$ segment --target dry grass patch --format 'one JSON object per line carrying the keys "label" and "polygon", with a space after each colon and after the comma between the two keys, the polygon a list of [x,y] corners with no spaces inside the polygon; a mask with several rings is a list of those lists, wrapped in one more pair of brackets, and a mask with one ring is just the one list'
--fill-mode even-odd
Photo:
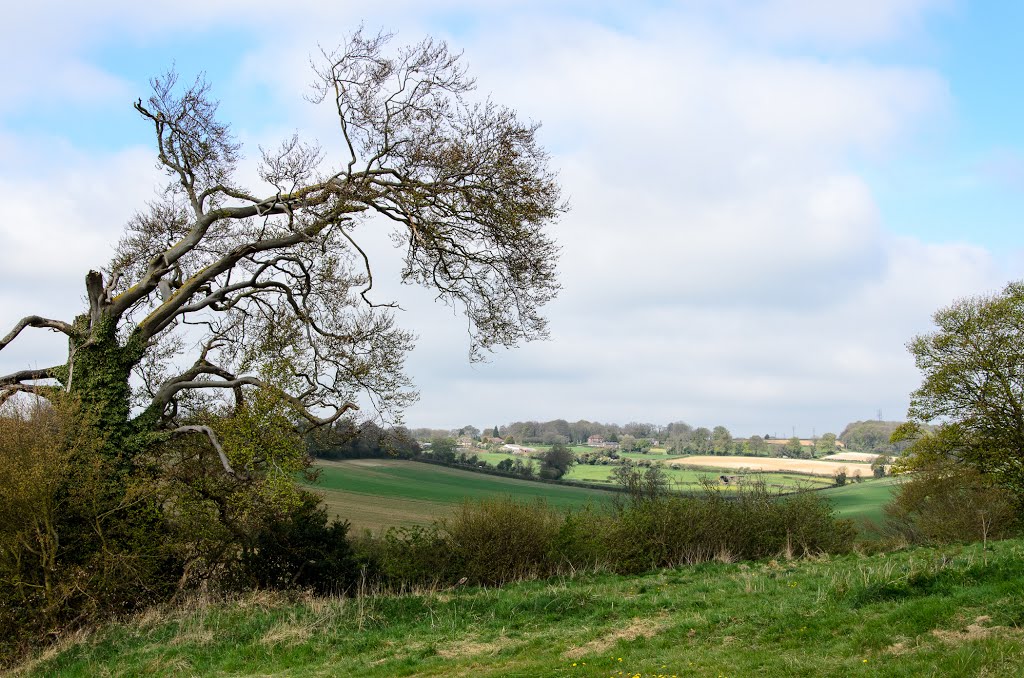
{"label": "dry grass patch", "polygon": [[188,675],[192,666],[186,657],[178,656],[168,657],[166,656],[158,656],[149,661],[144,668],[146,675]]}
{"label": "dry grass patch", "polygon": [[40,665],[53,659],[59,655],[75,646],[87,642],[93,635],[94,629],[78,629],[60,638],[52,644],[46,647],[36,656],[18,666],[11,669],[4,675],[14,676],[31,673]]}
{"label": "dry grass patch", "polygon": [[1001,626],[984,626],[987,622],[991,621],[991,617],[984,615],[975,618],[974,623],[967,625],[962,631],[935,629],[931,633],[944,643],[957,645],[995,635],[1004,636],[1012,635],[1017,636],[1024,634],[1024,629]]}
{"label": "dry grass patch", "polygon": [[307,641],[312,634],[313,630],[310,624],[299,623],[295,622],[284,622],[273,625],[260,639],[260,643],[268,646],[281,645],[294,645]]}
{"label": "dry grass patch", "polygon": [[200,626],[195,628],[188,628],[180,631],[171,642],[172,645],[205,645],[213,642],[215,636],[213,630],[204,626]]}
{"label": "dry grass patch", "polygon": [[907,644],[910,642],[904,639],[896,642],[883,650],[884,653],[899,656],[905,655],[916,650],[916,646],[912,648]]}
{"label": "dry grass patch", "polygon": [[481,642],[472,636],[465,639],[445,644],[437,648],[437,655],[446,659],[454,659],[482,655],[493,655],[513,644],[511,640],[503,636],[488,642]]}
{"label": "dry grass patch", "polygon": [[663,618],[635,618],[627,626],[615,630],[599,638],[593,640],[581,646],[572,648],[562,655],[568,659],[578,659],[590,655],[599,654],[608,650],[618,642],[623,640],[630,641],[641,637],[652,638],[663,630],[667,624],[667,620]]}

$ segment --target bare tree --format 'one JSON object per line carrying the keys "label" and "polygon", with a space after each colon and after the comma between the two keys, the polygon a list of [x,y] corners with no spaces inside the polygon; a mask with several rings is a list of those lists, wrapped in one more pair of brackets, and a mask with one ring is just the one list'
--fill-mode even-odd
{"label": "bare tree", "polygon": [[233,472],[211,429],[188,421],[188,414],[221,394],[240,406],[255,388],[277,392],[309,425],[327,424],[354,408],[360,393],[382,412],[398,412],[416,396],[401,368],[413,337],[396,325],[389,305],[371,303],[373,280],[370,260],[360,244],[359,229],[390,223],[395,244],[404,252],[403,281],[433,287],[441,300],[461,306],[467,315],[473,359],[496,346],[508,346],[546,334],[540,308],[555,295],[557,247],[543,230],[565,209],[545,152],[536,141],[537,124],[520,122],[514,112],[488,101],[473,103],[467,98],[475,83],[445,44],[429,40],[388,53],[389,35],[366,36],[360,31],[319,61],[312,101],[335,109],[346,155],[332,165],[317,145],[293,136],[274,151],[263,150],[259,170],[263,188],[242,187],[235,178],[241,152],[202,79],[183,87],[173,72],[152,81],[153,95],[134,107],[153,129],[159,165],[170,179],[162,197],[132,218],[109,266],[85,276],[88,310],[70,322],[29,315],[0,340],[0,351],[27,328],[44,328],[67,334],[70,349],[64,364],[0,376],[0,402],[23,390],[54,399],[71,392],[97,414],[111,450],[127,460],[168,435],[207,435],[228,471]]}

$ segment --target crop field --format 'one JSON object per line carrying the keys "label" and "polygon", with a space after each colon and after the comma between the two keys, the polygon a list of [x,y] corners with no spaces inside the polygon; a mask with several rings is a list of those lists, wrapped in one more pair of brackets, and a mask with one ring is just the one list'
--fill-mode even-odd
{"label": "crop field", "polygon": [[354,531],[368,530],[375,531],[394,526],[424,524],[447,515],[464,499],[479,499],[511,496],[523,501],[542,499],[553,506],[569,509],[607,501],[611,495],[607,492],[506,478],[410,461],[366,459],[339,461],[322,461],[317,464],[322,473],[314,487],[323,497],[331,513],[350,522]]}
{"label": "crop field", "polygon": [[[812,460],[741,456],[691,456],[672,460],[665,463],[680,466],[695,466],[709,468],[734,469],[748,469],[754,471],[785,471],[796,473],[832,477],[838,470],[845,470],[848,475],[854,475],[857,470],[861,470],[857,466],[846,463]],[[870,476],[870,469],[866,469],[864,477]]]}
{"label": "crop field", "polygon": [[856,452],[841,452],[821,458],[827,461],[840,461],[866,463],[870,465],[880,454]]}

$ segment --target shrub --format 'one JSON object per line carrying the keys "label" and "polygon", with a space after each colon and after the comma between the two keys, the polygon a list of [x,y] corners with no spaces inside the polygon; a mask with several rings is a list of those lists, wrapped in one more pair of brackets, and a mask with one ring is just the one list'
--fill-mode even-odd
{"label": "shrub", "polygon": [[518,503],[509,498],[463,503],[445,526],[454,556],[459,564],[461,573],[472,583],[495,584],[552,574],[554,569],[554,548],[563,520],[559,513],[550,509],[544,501],[528,504]]}
{"label": "shrub", "polygon": [[104,615],[126,613],[170,595],[181,573],[180,565],[160,539],[160,526],[152,517],[156,499],[155,486],[141,478],[111,490],[110,470],[96,452],[104,446],[89,418],[69,396],[54,405],[36,399],[7,402],[0,419],[0,663],[31,644]]}
{"label": "shrub", "polygon": [[245,545],[234,569],[236,585],[246,588],[279,589],[310,589],[322,594],[337,594],[351,590],[357,581],[359,569],[353,555],[353,550],[347,538],[348,522],[329,521],[325,507],[320,504],[318,496],[305,491],[297,508],[268,522],[252,535],[247,535]]}
{"label": "shrub", "polygon": [[615,548],[614,567],[625,574],[654,568],[719,559],[729,560],[738,559],[748,560],[785,555],[798,556],[826,552],[848,552],[856,536],[852,523],[834,519],[830,505],[818,495],[805,493],[779,497],[768,491],[762,482],[741,487],[735,495],[727,495],[707,483],[702,498],[663,494],[619,504],[617,525],[608,548]]}
{"label": "shrub", "polygon": [[541,502],[521,505],[510,498],[463,503],[451,519],[425,527],[391,529],[382,537],[365,536],[356,547],[370,577],[392,589],[449,585],[464,581],[471,584],[498,585],[516,580],[586,571],[605,570],[628,574],[718,559],[729,560],[849,552],[856,536],[853,523],[834,519],[831,505],[818,494],[809,492],[780,497],[769,492],[763,483],[743,487],[737,494],[726,494],[708,483],[703,497],[683,496],[664,491],[663,475],[657,467],[641,472],[634,467],[624,467],[623,479],[630,482],[629,491],[610,509],[590,507],[566,514]]}
{"label": "shrub", "polygon": [[569,513],[565,516],[552,546],[551,557],[552,561],[551,570],[553,574],[566,572],[571,573],[579,571],[596,571],[608,569],[610,562],[607,546],[607,535],[611,533],[614,523],[614,517],[587,505],[583,510]]}
{"label": "shrub", "polygon": [[418,587],[432,587],[455,581],[460,568],[447,535],[442,531],[440,525],[436,523],[429,526],[419,526],[391,528],[381,537],[376,538],[369,536],[355,541],[357,559],[361,561],[368,577],[391,588],[398,589]]}
{"label": "shrub", "polygon": [[888,530],[912,543],[939,543],[966,542],[1006,538],[1019,533],[1021,525],[1011,493],[994,484],[991,479],[975,470],[949,462],[936,461],[915,471],[898,489],[891,503],[885,507]]}

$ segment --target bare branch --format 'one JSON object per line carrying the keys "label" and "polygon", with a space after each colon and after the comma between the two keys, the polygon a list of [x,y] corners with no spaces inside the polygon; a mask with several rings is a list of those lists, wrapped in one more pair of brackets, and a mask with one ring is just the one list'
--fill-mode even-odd
{"label": "bare branch", "polygon": [[[329,417],[321,418],[311,413],[302,398],[290,394],[278,387],[251,376],[238,377],[223,368],[206,362],[197,364],[174,379],[169,380],[153,398],[151,408],[161,411],[181,391],[193,389],[237,389],[243,386],[252,386],[269,390],[279,395],[295,408],[296,412],[315,427],[323,426],[332,423],[347,412],[360,409],[355,403],[346,402],[334,407],[335,411]],[[203,375],[219,376],[222,380],[202,380],[196,378]]]}
{"label": "bare branch", "polygon": [[27,370],[23,370],[0,377],[0,386],[6,386],[21,383],[25,381],[31,381],[56,378],[55,373],[60,366],[56,366],[47,368]]}
{"label": "bare branch", "polygon": [[62,332],[70,337],[75,335],[74,328],[66,322],[44,318],[36,315],[32,315],[21,319],[7,335],[0,340],[0,351],[14,340],[19,335],[21,331],[28,327],[47,328]]}
{"label": "bare branch", "polygon": [[32,385],[16,383],[0,387],[0,407],[17,393],[26,393],[45,398],[52,401],[60,395],[61,391],[58,387],[43,385]]}

